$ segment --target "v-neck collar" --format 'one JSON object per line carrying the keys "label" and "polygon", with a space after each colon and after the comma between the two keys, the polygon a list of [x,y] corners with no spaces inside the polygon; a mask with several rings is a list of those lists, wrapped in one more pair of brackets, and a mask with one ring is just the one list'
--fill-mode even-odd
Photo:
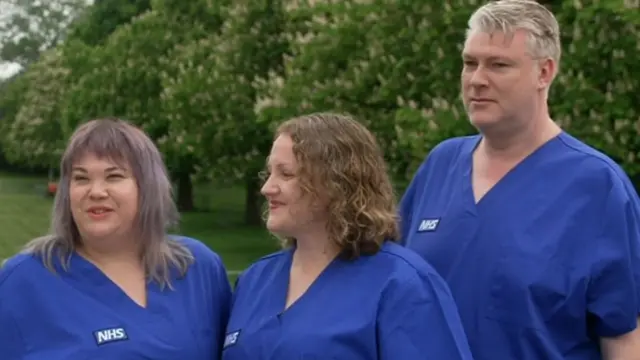
{"label": "v-neck collar", "polygon": [[66,273],[66,277],[74,288],[100,302],[107,307],[117,311],[123,311],[129,314],[136,314],[141,316],[145,316],[163,311],[159,308],[160,302],[156,301],[156,297],[160,294],[161,290],[157,283],[151,282],[147,282],[147,307],[142,307],[134,301],[117,285],[110,279],[95,265],[74,251],[70,256],[68,272]]}
{"label": "v-neck collar", "polygon": [[480,200],[476,202],[473,190],[473,155],[482,140],[482,136],[478,135],[466,144],[465,155],[465,160],[466,164],[464,174],[463,189],[467,196],[473,204],[472,208],[477,212],[493,199],[494,193],[498,192],[501,188],[509,185],[517,175],[533,163],[540,161],[541,154],[543,154],[551,147],[563,139],[565,132],[561,132],[541,145],[519,162],[500,179]]}
{"label": "v-neck collar", "polygon": [[276,292],[272,298],[271,312],[276,314],[280,318],[284,317],[296,312],[298,308],[304,307],[308,297],[313,297],[325,287],[331,280],[335,272],[343,261],[340,256],[336,256],[322,271],[301,296],[287,308],[285,309],[289,286],[293,255],[296,248],[292,248],[283,253],[284,258],[278,270],[278,275],[276,278],[275,288]]}

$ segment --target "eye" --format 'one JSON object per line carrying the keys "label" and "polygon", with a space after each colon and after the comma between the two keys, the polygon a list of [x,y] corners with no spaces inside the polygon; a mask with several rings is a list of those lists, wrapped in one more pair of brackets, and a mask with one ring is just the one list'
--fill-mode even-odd
{"label": "eye", "polygon": [[121,179],[125,177],[121,174],[111,174],[106,178],[111,179]]}
{"label": "eye", "polygon": [[80,175],[74,175],[72,178],[72,180],[78,182],[88,180],[86,176]]}

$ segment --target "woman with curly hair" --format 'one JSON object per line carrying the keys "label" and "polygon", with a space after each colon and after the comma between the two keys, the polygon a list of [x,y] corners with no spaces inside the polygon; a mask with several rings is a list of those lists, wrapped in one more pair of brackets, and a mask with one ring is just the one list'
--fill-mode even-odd
{"label": "woman with curly hair", "polygon": [[268,201],[267,229],[282,239],[284,250],[264,257],[248,268],[238,279],[224,345],[223,360],[316,359],[382,360],[387,359],[472,359],[451,293],[442,278],[419,256],[395,243],[399,236],[395,196],[382,154],[372,134],[363,126],[349,117],[330,113],[318,113],[292,119],[282,124],[277,131],[267,164],[267,172],[262,192]]}

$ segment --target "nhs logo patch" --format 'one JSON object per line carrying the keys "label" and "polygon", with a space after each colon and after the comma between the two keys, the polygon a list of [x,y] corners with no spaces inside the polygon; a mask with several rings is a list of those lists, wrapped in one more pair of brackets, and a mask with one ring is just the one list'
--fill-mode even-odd
{"label": "nhs logo patch", "polygon": [[236,344],[238,340],[238,338],[240,334],[240,330],[239,330],[227,334],[224,340],[223,349]]}
{"label": "nhs logo patch", "polygon": [[124,341],[129,339],[127,334],[124,328],[121,327],[117,328],[113,328],[95,331],[93,333],[96,343],[98,346],[114,342],[120,341]]}
{"label": "nhs logo patch", "polygon": [[420,232],[431,232],[436,230],[439,224],[440,219],[422,219],[420,223],[417,231]]}

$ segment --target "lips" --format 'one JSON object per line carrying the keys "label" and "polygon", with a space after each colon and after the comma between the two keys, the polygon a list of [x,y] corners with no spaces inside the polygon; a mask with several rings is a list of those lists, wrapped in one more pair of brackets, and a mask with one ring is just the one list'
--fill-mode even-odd
{"label": "lips", "polygon": [[103,206],[92,206],[87,209],[87,212],[94,215],[99,215],[107,213],[113,211],[111,208]]}
{"label": "lips", "polygon": [[470,98],[471,103],[472,102],[479,103],[487,103],[494,102],[494,100],[486,98]]}
{"label": "lips", "polygon": [[273,210],[284,205],[284,203],[277,201],[270,201],[269,204],[269,209]]}

